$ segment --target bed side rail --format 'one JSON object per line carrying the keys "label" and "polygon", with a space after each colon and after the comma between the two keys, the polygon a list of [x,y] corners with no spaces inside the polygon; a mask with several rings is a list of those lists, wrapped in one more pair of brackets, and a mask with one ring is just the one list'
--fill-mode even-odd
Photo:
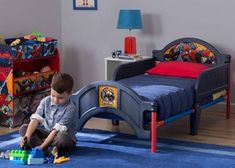
{"label": "bed side rail", "polygon": [[150,59],[146,59],[137,61],[124,64],[119,65],[116,69],[113,76],[113,80],[117,81],[118,80],[134,76],[138,75],[143,74],[149,69],[155,66],[155,60],[152,58],[148,58]]}

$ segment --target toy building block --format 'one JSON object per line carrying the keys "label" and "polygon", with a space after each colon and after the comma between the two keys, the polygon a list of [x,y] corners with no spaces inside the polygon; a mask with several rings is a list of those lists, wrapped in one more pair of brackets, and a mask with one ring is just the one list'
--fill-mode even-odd
{"label": "toy building block", "polygon": [[0,158],[7,159],[9,159],[9,155],[10,151],[8,150],[4,152],[1,152],[0,154]]}
{"label": "toy building block", "polygon": [[70,158],[69,157],[61,156],[63,157],[58,157],[58,150],[57,146],[54,146],[52,152],[50,152],[54,155],[54,159],[53,163],[55,164],[59,164],[66,161],[70,160]]}
{"label": "toy building block", "polygon": [[43,164],[44,162],[44,153],[42,149],[37,148],[33,148],[30,152],[28,159],[28,164]]}
{"label": "toy building block", "polygon": [[33,158],[44,158],[44,153],[42,149],[36,148],[32,148],[31,152],[30,150],[30,156],[31,154]]}
{"label": "toy building block", "polygon": [[27,164],[28,156],[29,158],[29,153],[25,150],[11,150],[9,154],[10,158],[10,161],[20,164]]}
{"label": "toy building block", "polygon": [[53,163],[55,164],[59,164],[66,161],[70,160],[70,158],[69,157],[61,156],[63,157],[55,158]]}
{"label": "toy building block", "polygon": [[33,158],[32,155],[29,155],[27,162],[29,165],[34,164],[43,164],[44,162],[44,158]]}

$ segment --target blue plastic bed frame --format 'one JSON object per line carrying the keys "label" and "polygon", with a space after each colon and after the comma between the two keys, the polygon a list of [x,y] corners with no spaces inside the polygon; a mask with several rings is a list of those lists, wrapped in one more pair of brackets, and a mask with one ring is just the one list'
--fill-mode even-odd
{"label": "blue plastic bed frame", "polygon": [[[78,130],[81,130],[85,124],[90,118],[95,117],[106,118],[114,120],[125,120],[135,132],[138,138],[151,139],[151,152],[156,152],[157,148],[157,127],[174,121],[185,116],[190,116],[190,134],[195,136],[198,132],[201,111],[205,108],[209,107],[222,101],[226,100],[226,118],[230,119],[230,55],[221,54],[217,49],[210,44],[202,40],[194,38],[183,38],[173,41],[161,50],[153,50],[153,57],[148,59],[133,62],[120,65],[114,73],[112,81],[100,81],[89,84],[84,87],[72,96],[72,98],[78,109],[79,116],[78,121]],[[163,121],[158,121],[157,116],[157,103],[153,102],[144,101],[136,92],[117,81],[142,74],[143,74],[149,69],[155,66],[156,61],[171,61],[179,57],[179,55],[172,57],[166,54],[170,49],[180,47],[185,44],[188,45],[194,43],[205,47],[211,52],[212,52],[215,58],[212,63],[212,67],[202,72],[196,81],[195,88],[195,93],[194,104],[192,108],[179,114],[166,119]],[[201,104],[201,100],[207,95],[216,93],[223,90],[226,90],[226,95],[220,97],[205,104]],[[143,113],[147,111],[151,113],[151,122],[149,126],[144,120]],[[180,53],[177,49],[177,53],[180,54]]]}

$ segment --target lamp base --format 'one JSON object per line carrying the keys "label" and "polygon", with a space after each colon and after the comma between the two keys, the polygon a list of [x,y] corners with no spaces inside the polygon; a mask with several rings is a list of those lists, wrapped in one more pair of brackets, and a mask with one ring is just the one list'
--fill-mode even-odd
{"label": "lamp base", "polygon": [[131,54],[136,54],[136,38],[131,36],[127,36],[129,37],[125,37],[124,46],[124,53],[128,55]]}

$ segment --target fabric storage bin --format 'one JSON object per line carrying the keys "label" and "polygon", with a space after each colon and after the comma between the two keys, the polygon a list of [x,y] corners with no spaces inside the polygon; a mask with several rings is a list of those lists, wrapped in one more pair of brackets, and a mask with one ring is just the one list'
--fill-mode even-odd
{"label": "fabric storage bin", "polygon": [[55,52],[57,47],[57,41],[58,40],[54,39],[49,41],[43,42],[42,41],[43,45],[43,51],[42,56],[49,56],[54,55]]}
{"label": "fabric storage bin", "polygon": [[22,43],[22,41],[26,41],[22,38],[10,38],[12,39],[7,39],[5,40],[7,45],[9,45],[11,48],[11,54],[14,60],[21,60],[25,54],[27,50],[27,45],[24,45],[18,44],[14,46],[10,46],[11,43],[17,39],[19,39]]}
{"label": "fabric storage bin", "polygon": [[29,59],[42,56],[43,44],[39,42],[31,40],[28,40],[27,42],[26,40],[24,44],[27,45],[27,50],[25,54],[24,55],[23,59]]}
{"label": "fabric storage bin", "polygon": [[4,106],[6,112],[4,113],[0,113],[0,124],[1,126],[10,127],[15,127],[29,122],[31,114],[35,112],[37,107],[42,99],[47,96],[50,95],[50,90],[44,90],[42,91],[36,92],[23,95],[15,97],[14,98],[12,102],[12,104],[14,107],[14,111],[10,110],[12,109],[7,107],[9,106]]}
{"label": "fabric storage bin", "polygon": [[55,71],[49,71],[47,72],[41,72],[37,74],[37,89],[48,88],[49,88],[51,83],[54,72]]}
{"label": "fabric storage bin", "polygon": [[20,60],[29,59],[37,57],[42,56],[42,54],[43,44],[40,42],[32,40],[25,40],[25,39],[21,37],[22,38],[17,38],[7,39],[5,40],[7,45],[9,45],[13,42],[18,39],[20,40],[20,43],[13,46],[10,46],[12,51],[11,50],[12,54],[14,60]]}
{"label": "fabric storage bin", "polygon": [[37,85],[37,77],[34,73],[33,75],[24,76],[24,77],[15,78],[14,81],[14,94],[20,94],[31,91],[35,89],[36,89]]}
{"label": "fabric storage bin", "polygon": [[41,72],[30,75],[25,76],[16,78],[14,80],[14,94],[20,94],[20,95],[25,93],[26,92],[31,92],[31,91],[43,89],[51,87],[50,86],[50,85],[54,72],[55,71],[49,71],[47,72]]}

